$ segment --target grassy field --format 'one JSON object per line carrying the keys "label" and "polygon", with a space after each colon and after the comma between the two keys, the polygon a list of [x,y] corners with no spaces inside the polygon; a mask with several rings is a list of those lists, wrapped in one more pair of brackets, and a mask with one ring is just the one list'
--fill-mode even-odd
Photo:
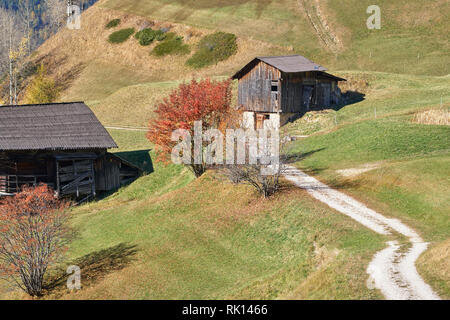
{"label": "grassy field", "polygon": [[[412,121],[415,113],[431,108],[448,109],[450,82],[448,74],[448,35],[444,19],[450,9],[447,1],[379,1],[383,16],[381,31],[370,31],[365,28],[367,1],[321,1],[321,12],[342,42],[342,48],[334,55],[320,43],[297,0],[228,0],[222,1],[103,0],[83,13],[83,31],[63,30],[40,47],[35,57],[47,61],[53,77],[63,84],[61,101],[85,100],[104,125],[145,127],[157,102],[181,82],[194,78],[225,79],[255,56],[300,53],[334,70],[365,70],[332,72],[349,80],[341,88],[354,92],[355,102],[332,110],[310,113],[286,127],[290,134],[312,136],[292,143],[289,151],[303,156],[296,165],[386,215],[399,218],[416,229],[432,245],[418,262],[418,270],[442,297],[450,299],[450,281],[448,277],[450,204],[449,127],[419,124]],[[305,299],[367,299],[382,298],[377,291],[367,289],[365,270],[374,253],[384,247],[387,240],[309,197],[305,192],[289,187],[272,199],[262,200],[249,188],[232,186],[211,171],[197,181],[184,167],[154,163],[155,154],[142,131],[109,130],[120,148],[113,151],[152,172],[104,199],[73,209],[73,225],[79,235],[69,248],[67,263],[82,265],[83,289],[76,293],[67,293],[61,283],[44,298],[81,299],[187,299],[218,298],[269,299],[282,298]],[[122,20],[120,28],[137,28],[151,20],[155,28],[169,27],[194,47],[203,36],[218,30],[235,33],[238,37],[238,53],[228,60],[198,71],[185,67],[188,57],[172,56],[160,58],[148,55],[154,45],[145,48],[132,39],[123,44],[109,44],[106,39],[114,29],[105,29],[106,23],[115,17]],[[24,298],[19,292],[10,290],[0,281],[0,298]],[[349,170],[357,173],[345,176],[338,170]]]}
{"label": "grassy field", "polygon": [[[185,64],[191,56],[170,55],[159,57],[149,54],[159,42],[155,41],[151,46],[141,46],[134,37],[121,44],[112,44],[107,41],[108,37],[112,30],[104,27],[108,21],[114,18],[121,18],[120,28],[134,28],[138,31],[142,25],[150,23],[148,19],[118,11],[103,8],[96,4],[83,13],[83,21],[81,30],[71,30],[64,28],[38,48],[32,58],[35,63],[45,62],[50,76],[56,80],[61,90],[61,100],[65,101],[82,100],[95,104],[113,94],[119,90],[130,86],[154,83],[157,88],[161,82],[161,87],[167,87],[166,83],[188,81],[193,78],[213,78],[228,77],[242,66],[244,61],[249,61],[257,55],[279,54],[293,52],[286,48],[281,48],[270,43],[244,38],[237,38],[238,50],[236,54],[224,61],[199,70],[195,70]],[[154,29],[166,28],[183,38],[188,45],[195,48],[204,35],[212,33],[212,30],[204,29],[162,21],[151,21]]]}
{"label": "grassy field", "polygon": [[287,131],[293,135],[308,135],[320,131],[332,130],[338,127],[360,121],[395,117],[408,119],[417,111],[431,108],[445,109],[449,108],[450,95],[449,91],[450,83],[450,76],[439,77],[404,75],[374,72],[361,72],[357,71],[349,72],[342,71],[337,73],[348,81],[341,82],[340,86],[344,92],[349,91],[354,95],[355,103],[348,104],[343,107],[308,113],[297,121],[286,126]]}
{"label": "grassy field", "polygon": [[[449,126],[426,125],[411,123],[409,117],[393,117],[374,120],[357,121],[354,123],[340,126],[331,131],[316,134],[308,138],[296,141],[291,147],[290,152],[304,154],[304,158],[297,162],[297,166],[317,176],[324,181],[359,199],[370,207],[385,215],[398,218],[419,231],[426,241],[433,242],[432,248],[419,261],[419,270],[424,271],[424,277],[435,286],[443,297],[450,297],[449,280],[446,271],[448,267],[442,261],[449,258],[450,214],[449,210],[450,204],[450,146],[449,142],[450,130]],[[340,172],[356,172],[349,175]],[[432,264],[434,268],[425,268]]]}
{"label": "grassy field", "polygon": [[[298,163],[303,168],[319,175],[334,184],[345,183],[356,189],[364,188],[364,194],[370,193],[378,198],[378,202],[392,206],[396,206],[398,212],[402,212],[407,223],[413,222],[416,228],[426,233],[426,238],[433,240],[442,239],[449,236],[450,222],[447,209],[450,204],[448,178],[450,171],[450,166],[448,160],[450,149],[448,138],[450,134],[450,128],[443,126],[428,126],[384,119],[360,122],[352,125],[348,125],[330,133],[318,135],[296,142],[290,152],[308,155]],[[347,178],[342,182],[336,170],[352,168],[358,168],[368,163],[375,163],[378,167],[374,171],[370,171],[361,176],[357,176],[354,182]],[[417,182],[426,187],[426,194],[422,188],[417,189]]]}
{"label": "grassy field", "polygon": [[336,54],[330,52],[316,36],[298,0],[224,0],[185,1],[181,0],[104,0],[99,4],[104,7],[142,16],[151,19],[171,21],[201,28],[231,32],[241,37],[255,39],[286,47],[291,47],[297,52],[334,69],[354,69],[400,73],[436,75],[445,75],[449,73],[448,55],[450,50],[446,17],[450,12],[450,6],[446,0],[430,0],[396,1],[382,0],[377,2],[382,14],[382,26],[380,30],[369,30],[366,26],[366,21],[369,16],[366,12],[367,6],[374,4],[369,0],[352,0],[344,2],[329,0],[319,2],[321,15],[342,44],[342,49]]}
{"label": "grassy field", "polygon": [[[84,100],[87,104],[94,112],[99,119],[104,125],[115,126],[147,127],[149,119],[154,117],[153,111],[158,102],[169,95],[170,92],[182,83],[187,81],[178,81],[154,82],[144,82],[133,85],[120,87],[109,95],[105,96],[96,96],[97,100]],[[224,76],[210,78],[217,81],[225,80]],[[234,91],[237,89],[235,84]]]}
{"label": "grassy field", "polygon": [[[301,190],[290,188],[272,200],[263,200],[247,187],[234,187],[210,172],[196,181],[190,172],[180,166],[155,164],[155,171],[103,200],[74,209],[72,223],[79,235],[70,247],[67,263],[82,265],[83,289],[76,293],[66,293],[63,282],[45,298],[78,299],[173,299],[236,298],[271,299],[278,298],[357,299],[381,298],[376,291],[367,289],[365,268],[374,252],[383,247],[383,238],[310,198]],[[121,147],[118,152],[134,150],[151,149],[142,132],[111,130],[111,134]],[[13,298],[24,297],[19,293],[2,291],[1,298]]]}
{"label": "grassy field", "polygon": [[163,0],[141,1],[126,1],[108,0],[99,3],[103,7],[142,16],[151,19],[175,22],[200,28],[230,32],[246,38],[252,38],[286,47],[294,46],[298,50],[300,42],[308,45],[301,45],[305,55],[318,55],[322,53],[322,49],[308,22],[303,16],[296,1],[282,1],[264,0],[260,1],[250,0],[222,0],[178,1]]}

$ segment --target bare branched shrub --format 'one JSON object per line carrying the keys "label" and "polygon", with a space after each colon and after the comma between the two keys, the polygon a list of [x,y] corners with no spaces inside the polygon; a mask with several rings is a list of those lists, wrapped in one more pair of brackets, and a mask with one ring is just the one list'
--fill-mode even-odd
{"label": "bare branched shrub", "polygon": [[[247,157],[244,164],[235,163],[225,165],[222,170],[223,174],[234,184],[246,184],[251,186],[261,195],[265,198],[267,198],[279,191],[281,187],[281,182],[280,180],[286,170],[286,157],[278,155],[279,151],[283,152],[287,143],[287,139],[282,139],[280,144],[279,137],[274,140],[269,139],[266,146],[263,150],[259,149],[256,163],[252,162],[249,156],[251,151],[248,142],[245,148]],[[276,142],[279,147],[274,149],[272,144]],[[275,132],[278,135],[280,131],[272,131],[271,135]]]}
{"label": "bare branched shrub", "polygon": [[254,187],[257,192],[265,198],[267,198],[279,191],[281,186],[280,179],[283,174],[284,166],[280,164],[273,168],[274,170],[271,175],[267,175],[263,174],[264,165],[240,164],[242,165],[235,164],[233,165],[227,165],[223,171],[226,177],[232,182],[236,184],[246,184]]}
{"label": "bare branched shrub", "polygon": [[68,215],[67,211],[68,203],[55,198],[53,191],[44,184],[37,187],[24,187],[23,191],[14,196],[4,199],[0,206],[0,275],[16,285],[31,296],[38,296],[42,295],[44,277],[49,267],[58,261],[64,251],[68,240],[69,230],[67,225]]}

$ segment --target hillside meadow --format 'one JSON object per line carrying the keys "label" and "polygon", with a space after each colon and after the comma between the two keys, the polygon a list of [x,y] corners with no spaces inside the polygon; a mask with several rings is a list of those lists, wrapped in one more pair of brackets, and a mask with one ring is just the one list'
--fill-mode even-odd
{"label": "hillside meadow", "polygon": [[[78,238],[71,244],[67,263],[81,263],[84,267],[83,289],[76,293],[67,293],[63,282],[43,298],[80,299],[216,299],[241,298],[268,299],[283,298],[333,298],[338,299],[359,298],[380,298],[377,292],[366,288],[365,265],[369,262],[372,254],[383,246],[381,237],[372,233],[310,198],[303,191],[287,186],[283,193],[270,200],[263,200],[247,187],[236,187],[223,180],[217,173],[210,172],[196,181],[187,169],[173,165],[166,166],[156,163],[153,172],[105,199],[73,209],[72,225],[78,232]],[[128,144],[117,152],[152,149],[141,132],[110,130],[118,145]],[[4,298],[23,297],[17,292],[0,296]]]}
{"label": "hillside meadow", "polygon": [[[306,6],[307,10],[318,6],[321,18],[329,27],[329,31],[338,39],[341,48],[335,53],[324,45],[318,38],[308,19],[303,1],[293,0],[204,0],[199,1],[169,0],[103,0],[98,4],[104,8],[112,9],[152,19],[168,21],[201,28],[231,32],[241,37],[262,41],[293,50],[317,62],[334,69],[350,70],[354,69],[398,73],[436,75],[445,75],[449,73],[448,57],[450,48],[446,18],[450,12],[450,4],[444,0],[403,0],[397,1],[381,0],[376,2],[382,13],[382,26],[380,30],[367,30],[366,21],[369,16],[366,12],[368,6],[374,4],[369,0],[327,1],[312,1],[312,7]],[[317,13],[313,9],[309,16],[317,18]]]}
{"label": "hillside meadow", "polygon": [[[82,30],[62,30],[42,45],[32,57],[36,63],[45,62],[51,75],[61,84],[61,101],[84,100],[104,125],[145,128],[157,103],[181,83],[196,78],[226,79],[256,56],[300,53],[329,68],[331,73],[348,79],[340,85],[352,100],[334,109],[310,112],[284,128],[293,136],[309,136],[290,143],[289,152],[302,155],[295,165],[321,180],[356,198],[386,216],[398,218],[418,231],[425,240],[431,242],[430,248],[418,261],[418,271],[443,298],[450,298],[450,280],[448,276],[450,184],[449,149],[449,126],[420,124],[414,120],[417,113],[426,110],[449,110],[450,79],[448,75],[448,34],[445,19],[449,11],[448,1],[378,1],[383,13],[383,28],[378,32],[367,30],[365,9],[371,1],[320,1],[320,11],[341,43],[338,53],[331,52],[316,36],[299,1],[290,0],[236,1],[101,0],[82,14]],[[283,192],[265,201],[247,187],[230,185],[218,172],[210,171],[198,180],[184,167],[157,163],[153,149],[145,137],[145,132],[109,129],[120,148],[112,151],[139,165],[149,173],[131,184],[94,202],[72,209],[72,225],[78,235],[70,245],[65,263],[53,270],[47,281],[54,286],[42,299],[382,299],[378,290],[368,290],[366,269],[374,254],[396,236],[383,237],[311,198],[307,193],[285,183]],[[157,43],[142,47],[133,37],[121,44],[108,43],[111,32],[126,28],[140,28],[150,22],[154,28],[167,28],[180,35],[193,50],[204,36],[218,30],[234,33],[237,37],[238,53],[225,61],[196,71],[184,64],[190,56],[170,55],[160,58],[149,54]],[[82,265],[82,291],[69,293],[59,278],[68,264]],[[27,298],[0,280],[0,298]],[[120,24],[109,28],[104,27],[114,19],[121,19]]]}

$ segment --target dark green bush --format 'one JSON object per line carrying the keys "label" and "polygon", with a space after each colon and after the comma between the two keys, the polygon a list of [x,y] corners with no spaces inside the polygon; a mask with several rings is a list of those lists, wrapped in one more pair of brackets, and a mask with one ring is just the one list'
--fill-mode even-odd
{"label": "dark green bush", "polygon": [[106,27],[107,29],[116,27],[117,26],[121,23],[121,19],[114,19],[110,21],[106,24],[105,28]]}
{"label": "dark green bush", "polygon": [[188,45],[183,43],[183,39],[175,34],[173,33],[165,33],[165,39],[153,49],[152,54],[156,56],[163,56],[173,54],[182,55],[190,53],[190,49]]}
{"label": "dark green bush", "polygon": [[147,46],[151,44],[155,38],[157,36],[156,35],[155,31],[150,28],[147,28],[140,31],[135,34],[135,38],[139,41],[139,44],[143,46]]}
{"label": "dark green bush", "polygon": [[109,37],[108,41],[111,43],[122,43],[126,41],[129,37],[135,33],[135,29],[133,28],[126,28],[128,29],[123,29],[112,33]]}
{"label": "dark green bush", "polygon": [[156,32],[155,30],[156,36],[156,40],[161,41],[165,40],[166,39],[168,34],[161,30],[157,30]]}
{"label": "dark green bush", "polygon": [[186,64],[194,68],[200,68],[215,64],[219,62],[227,59],[233,55],[237,52],[237,48],[236,37],[234,34],[221,32],[217,32],[206,36],[199,42],[196,53],[189,59],[187,60]]}
{"label": "dark green bush", "polygon": [[159,41],[164,41],[167,37],[167,36],[163,31],[159,30],[152,30],[151,28],[147,28],[140,31],[135,34],[135,37],[139,42],[142,46],[147,46],[151,44],[155,39]]}

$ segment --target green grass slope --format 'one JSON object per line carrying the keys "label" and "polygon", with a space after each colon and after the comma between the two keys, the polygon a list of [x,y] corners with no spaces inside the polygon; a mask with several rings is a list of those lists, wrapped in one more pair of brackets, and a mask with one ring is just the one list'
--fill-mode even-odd
{"label": "green grass slope", "polygon": [[[419,262],[419,270],[437,289],[443,297],[450,297],[449,282],[446,271],[448,267],[438,260],[449,258],[448,251],[450,232],[450,179],[450,146],[449,142],[450,130],[448,126],[423,125],[410,122],[408,117],[366,120],[340,126],[331,131],[316,134],[293,143],[290,152],[304,154],[304,158],[297,162],[297,166],[315,175],[320,179],[357,198],[370,207],[387,216],[396,217],[416,229],[426,240],[434,244]],[[355,172],[349,175],[340,172]]]}
{"label": "green grass slope", "polygon": [[450,13],[450,4],[444,0],[380,1],[376,3],[381,8],[382,26],[380,30],[369,30],[366,26],[366,21],[369,16],[366,12],[367,6],[374,4],[369,0],[327,1],[312,1],[312,14],[318,16],[313,9],[318,7],[321,17],[330,30],[340,41],[342,48],[335,54],[324,46],[311,25],[304,9],[298,0],[204,0],[199,1],[171,0],[104,0],[100,5],[104,7],[153,19],[165,20],[208,29],[225,31],[234,33],[240,37],[256,39],[285,47],[292,47],[295,51],[334,69],[353,69],[402,73],[437,75],[445,75],[449,73],[449,51],[448,24],[445,19]]}
{"label": "green grass slope", "polygon": [[354,71],[337,73],[348,81],[339,84],[343,91],[357,92],[361,96],[359,101],[347,104],[342,108],[324,110],[319,112],[309,112],[302,119],[290,124],[286,128],[292,135],[307,135],[320,131],[329,130],[341,125],[350,124],[358,121],[394,117],[409,118],[417,111],[432,108],[439,108],[447,106],[450,100],[450,77],[420,76],[393,74],[387,73]]}
{"label": "green grass slope", "polygon": [[[235,187],[210,173],[195,181],[191,173],[181,166],[155,164],[155,172],[138,180],[103,200],[73,209],[73,226],[78,233],[77,238],[70,246],[66,263],[80,265],[82,269],[82,291],[69,293],[62,282],[43,298],[74,299],[210,299],[241,298],[264,299],[286,298],[343,299],[380,298],[378,291],[367,289],[365,269],[373,254],[383,246],[383,238],[310,198],[298,188],[289,188],[282,194],[270,200],[263,200],[247,187]],[[141,132],[110,130],[118,144],[128,143],[126,147],[116,151],[121,153],[141,149],[152,149]],[[3,289],[0,294],[1,298],[24,298],[18,291],[9,292]]]}
{"label": "green grass slope", "polygon": [[[208,1],[128,0],[102,0],[82,14],[83,32],[63,30],[40,47],[35,57],[48,62],[53,76],[65,85],[61,100],[85,100],[105,125],[144,127],[152,116],[153,105],[181,82],[192,78],[211,77],[222,80],[257,55],[300,53],[332,69],[364,71],[343,71],[338,73],[349,80],[344,88],[365,94],[364,99],[339,109],[308,113],[301,119],[287,126],[289,132],[297,135],[312,134],[309,138],[292,142],[291,152],[303,154],[303,158],[296,165],[389,216],[398,217],[418,230],[432,246],[419,261],[418,270],[443,297],[450,297],[448,273],[449,203],[449,128],[411,123],[413,113],[430,108],[448,108],[450,81],[448,71],[448,33],[443,18],[448,14],[448,3],[444,1],[389,1],[379,1],[383,16],[381,30],[369,31],[365,27],[367,0],[320,1],[320,12],[343,44],[336,54],[326,48],[315,34],[299,1],[243,0]],[[83,290],[69,294],[62,285],[47,294],[46,298],[105,299],[244,298],[253,299],[294,298],[335,299],[382,298],[377,291],[367,289],[365,269],[375,252],[383,247],[386,240],[311,198],[303,191],[290,187],[271,200],[262,200],[248,188],[230,186],[211,172],[197,181],[184,167],[153,163],[154,154],[142,131],[110,130],[120,147],[119,155],[155,171],[100,201],[74,209],[73,225],[79,234],[69,249],[67,263],[82,265]],[[188,57],[174,56],[159,58],[148,55],[152,48],[140,46],[133,38],[122,44],[108,44],[107,39],[113,29],[105,30],[106,23],[115,18],[121,18],[120,28],[136,28],[151,20],[158,27],[169,25],[180,35],[193,34],[188,42],[193,48],[202,36],[220,30],[238,35],[238,53],[229,59],[196,72],[184,65]],[[372,170],[348,177],[342,176],[337,170],[358,168],[368,164],[375,166]],[[0,282],[0,298],[24,298]]]}

